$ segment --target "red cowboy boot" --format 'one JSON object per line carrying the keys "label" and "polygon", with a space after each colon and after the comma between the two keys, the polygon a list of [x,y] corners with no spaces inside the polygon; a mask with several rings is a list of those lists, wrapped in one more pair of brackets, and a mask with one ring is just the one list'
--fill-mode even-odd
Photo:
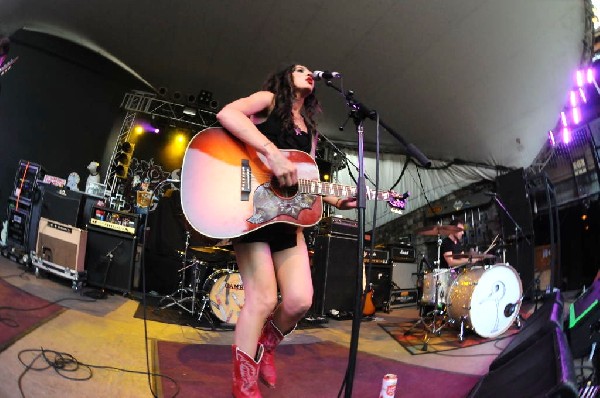
{"label": "red cowboy boot", "polygon": [[296,328],[294,328],[284,335],[274,324],[272,315],[267,318],[267,320],[262,330],[262,332],[258,343],[264,346],[263,360],[260,365],[259,376],[262,382],[270,388],[274,388],[276,381],[276,372],[274,360],[274,353],[275,349],[285,336],[292,332]]}
{"label": "red cowboy boot", "polygon": [[262,396],[258,387],[258,371],[263,355],[264,350],[262,345],[259,344],[256,357],[256,361],[243,351],[239,349],[236,345],[232,345],[234,371],[233,369],[233,385],[232,392],[234,398],[261,398]]}

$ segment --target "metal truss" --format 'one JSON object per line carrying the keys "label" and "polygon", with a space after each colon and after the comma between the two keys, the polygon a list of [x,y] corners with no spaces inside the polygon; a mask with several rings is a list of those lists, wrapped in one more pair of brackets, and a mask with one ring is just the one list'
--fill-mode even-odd
{"label": "metal truss", "polygon": [[124,95],[121,107],[128,111],[142,113],[166,118],[187,124],[207,128],[213,126],[217,123],[215,112],[209,111],[195,106],[179,104],[170,102],[157,98],[155,94],[139,91],[133,91]]}
{"label": "metal truss", "polygon": [[211,127],[217,124],[216,113],[190,105],[186,105],[169,102],[165,100],[157,98],[155,94],[147,92],[132,90],[134,91],[126,93],[120,106],[127,111],[125,116],[116,142],[113,149],[111,157],[105,177],[104,183],[111,197],[118,193],[118,187],[121,182],[116,176],[114,161],[119,149],[124,142],[128,141],[135,124],[136,118],[139,114],[144,114],[162,118],[178,122],[185,125],[201,127],[199,128],[203,129]]}
{"label": "metal truss", "polygon": [[129,111],[126,114],[118,136],[117,141],[113,149],[105,177],[104,184],[106,184],[106,190],[109,191],[111,196],[116,193],[117,183],[117,179],[115,171],[115,158],[118,151],[122,144],[128,140],[134,125],[137,112]]}

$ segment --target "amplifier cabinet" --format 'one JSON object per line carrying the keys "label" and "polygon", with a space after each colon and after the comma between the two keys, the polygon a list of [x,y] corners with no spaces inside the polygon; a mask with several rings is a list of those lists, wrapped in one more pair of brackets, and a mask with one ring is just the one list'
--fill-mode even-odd
{"label": "amplifier cabinet", "polygon": [[416,261],[416,252],[415,248],[411,245],[394,245],[389,247],[391,252],[391,257],[394,262],[403,262],[407,263]]}
{"label": "amplifier cabinet", "polygon": [[417,285],[417,270],[418,264],[413,262],[397,262],[393,261],[393,281],[398,289],[416,289]]}
{"label": "amplifier cabinet", "polygon": [[389,261],[389,250],[380,250],[374,249],[371,257],[371,251],[369,248],[365,248],[364,253],[364,260],[366,264],[370,262],[380,264],[387,264]]}
{"label": "amplifier cabinet", "polygon": [[336,217],[325,217],[320,221],[319,226],[319,234],[322,235],[340,235],[354,237],[358,237],[358,222],[354,220],[344,218]]}
{"label": "amplifier cabinet", "polygon": [[77,272],[83,272],[86,252],[87,232],[78,228],[41,217],[39,224],[36,251],[38,257],[49,262],[71,269]]}
{"label": "amplifier cabinet", "polygon": [[86,257],[87,283],[91,286],[119,291],[123,293],[130,293],[133,286],[134,264],[134,259],[136,247],[136,240],[135,235],[100,228],[90,225],[88,228],[88,243]]}

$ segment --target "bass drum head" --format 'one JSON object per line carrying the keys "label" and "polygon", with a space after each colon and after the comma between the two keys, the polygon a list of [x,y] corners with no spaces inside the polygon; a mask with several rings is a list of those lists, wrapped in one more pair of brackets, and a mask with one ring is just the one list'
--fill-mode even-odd
{"label": "bass drum head", "polygon": [[227,323],[236,324],[240,311],[244,304],[245,300],[244,290],[241,275],[237,272],[225,269],[221,269],[212,273],[205,282],[203,286],[203,291],[207,293],[209,298],[209,307],[214,316],[223,322]]}
{"label": "bass drum head", "polygon": [[473,291],[470,302],[469,318],[475,332],[481,336],[490,338],[499,336],[510,328],[519,312],[522,293],[522,283],[516,271],[510,265],[498,264],[484,271],[477,283]]}

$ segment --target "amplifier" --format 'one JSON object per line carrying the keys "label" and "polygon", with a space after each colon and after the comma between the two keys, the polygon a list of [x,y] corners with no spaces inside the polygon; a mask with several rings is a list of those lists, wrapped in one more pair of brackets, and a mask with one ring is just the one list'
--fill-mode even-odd
{"label": "amplifier", "polygon": [[324,217],[319,224],[319,235],[326,235],[330,234],[339,235],[352,236],[354,237],[358,236],[358,222],[354,220],[344,218],[336,217]]}
{"label": "amplifier", "polygon": [[415,248],[411,245],[390,245],[389,248],[391,253],[391,257],[394,262],[404,262],[402,263],[415,262],[416,260],[416,252]]}
{"label": "amplifier", "polygon": [[99,207],[93,207],[91,217],[89,221],[89,225],[92,225],[101,229],[109,230],[117,232],[126,233],[131,235],[135,235],[137,230],[139,219],[139,215],[130,213],[123,212],[107,208]]}
{"label": "amplifier", "polygon": [[375,249],[372,256],[370,256],[371,250],[365,247],[364,254],[364,261],[367,265],[368,263],[379,264],[386,264],[389,262],[390,254],[388,250],[381,250]]}
{"label": "amplifier", "polygon": [[86,250],[87,232],[78,228],[41,217],[39,223],[37,244],[36,251],[38,257],[49,262],[80,272],[84,272],[84,267]]}

